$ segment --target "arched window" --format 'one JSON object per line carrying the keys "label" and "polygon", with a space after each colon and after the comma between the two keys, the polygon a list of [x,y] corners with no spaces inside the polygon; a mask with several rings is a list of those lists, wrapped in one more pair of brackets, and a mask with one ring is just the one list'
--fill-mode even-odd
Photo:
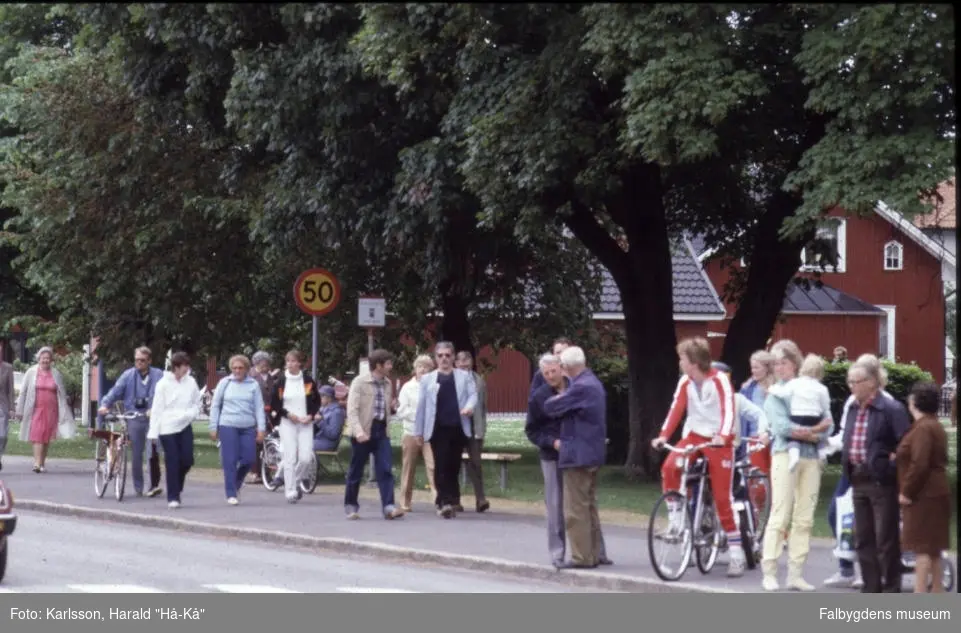
{"label": "arched window", "polygon": [[901,243],[896,241],[891,241],[885,244],[883,253],[884,267],[884,271],[898,271],[903,269],[903,247]]}

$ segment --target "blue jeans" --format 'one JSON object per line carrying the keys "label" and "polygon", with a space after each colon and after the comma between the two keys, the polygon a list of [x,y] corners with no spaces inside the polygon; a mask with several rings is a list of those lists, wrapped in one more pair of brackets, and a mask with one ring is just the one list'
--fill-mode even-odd
{"label": "blue jeans", "polygon": [[385,423],[375,423],[371,426],[370,437],[365,443],[360,443],[351,437],[352,453],[347,475],[344,505],[348,511],[357,511],[359,507],[358,499],[360,486],[362,481],[364,468],[372,453],[374,457],[374,467],[381,499],[382,507],[385,511],[394,506],[394,477],[392,471],[392,453],[390,440]]}
{"label": "blue jeans", "polygon": [[159,436],[163,449],[166,470],[167,502],[180,501],[180,496],[184,487],[186,475],[192,467],[194,462],[193,448],[194,442],[192,426],[188,425],[180,432],[173,434]]}
{"label": "blue jeans", "polygon": [[[850,486],[850,483],[846,475],[842,472],[828,509],[828,520],[833,536],[837,539],[836,523],[837,503],[837,499],[845,494]],[[854,575],[854,562],[843,559],[838,559],[840,572],[844,575]]]}
{"label": "blue jeans", "polygon": [[227,498],[237,497],[238,490],[242,487],[244,479],[249,472],[256,459],[256,427],[241,428],[226,426],[220,426],[217,433],[221,443],[221,461],[224,474],[225,490]]}

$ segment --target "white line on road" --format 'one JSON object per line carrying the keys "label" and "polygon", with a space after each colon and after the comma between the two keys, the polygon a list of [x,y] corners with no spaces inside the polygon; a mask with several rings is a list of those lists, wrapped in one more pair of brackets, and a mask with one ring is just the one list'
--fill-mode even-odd
{"label": "white line on road", "polygon": [[130,593],[142,593],[153,594],[166,593],[153,588],[137,585],[108,585],[86,584],[72,584],[67,587],[76,591],[87,593],[115,593],[119,594]]}
{"label": "white line on road", "polygon": [[355,587],[338,587],[335,591],[343,593],[417,593],[419,592],[405,590],[401,589],[383,588]]}
{"label": "white line on road", "polygon": [[253,585],[231,584],[209,584],[202,587],[226,593],[248,593],[252,594],[275,593],[281,594],[286,593],[294,594],[303,592],[268,586]]}

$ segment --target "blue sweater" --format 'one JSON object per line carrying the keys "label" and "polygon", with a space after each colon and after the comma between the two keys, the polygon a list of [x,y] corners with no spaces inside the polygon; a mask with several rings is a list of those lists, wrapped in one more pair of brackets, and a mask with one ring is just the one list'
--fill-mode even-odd
{"label": "blue sweater", "polygon": [[145,409],[140,410],[144,415],[151,409],[156,386],[163,377],[164,371],[155,367],[150,367],[148,373],[148,384],[144,386],[138,370],[134,367],[124,371],[110,390],[102,399],[100,405],[109,408],[118,400],[122,401],[125,413],[139,411],[135,406],[136,400],[141,397],[146,398],[147,404]]}
{"label": "blue sweater", "polygon": [[[549,417],[544,413],[544,401],[558,393],[546,382],[533,390],[528,403],[528,411],[525,426],[525,432],[530,442],[540,449],[540,458],[545,461],[557,461],[559,456],[553,445],[554,441],[560,439],[560,420]],[[565,384],[569,384],[568,378],[564,378]]]}
{"label": "blue sweater", "polygon": [[215,390],[211,406],[209,427],[211,432],[216,431],[219,426],[227,426],[237,428],[251,428],[255,426],[261,432],[265,431],[266,421],[262,391],[258,381],[248,376],[241,381],[234,380],[230,375],[220,381]]}
{"label": "blue sweater", "polygon": [[562,395],[549,397],[544,403],[543,408],[546,415],[560,420],[560,440],[561,444],[558,461],[558,468],[587,468],[603,466],[606,460],[606,393],[601,382],[590,370],[585,370],[571,381],[569,387]]}

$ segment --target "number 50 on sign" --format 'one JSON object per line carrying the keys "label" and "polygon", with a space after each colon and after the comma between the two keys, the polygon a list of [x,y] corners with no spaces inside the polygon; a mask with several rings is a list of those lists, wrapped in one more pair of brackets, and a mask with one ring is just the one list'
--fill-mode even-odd
{"label": "number 50 on sign", "polygon": [[294,298],[299,308],[308,315],[315,316],[322,316],[332,311],[340,301],[341,291],[338,281],[329,271],[319,268],[313,268],[300,274],[294,285]]}

